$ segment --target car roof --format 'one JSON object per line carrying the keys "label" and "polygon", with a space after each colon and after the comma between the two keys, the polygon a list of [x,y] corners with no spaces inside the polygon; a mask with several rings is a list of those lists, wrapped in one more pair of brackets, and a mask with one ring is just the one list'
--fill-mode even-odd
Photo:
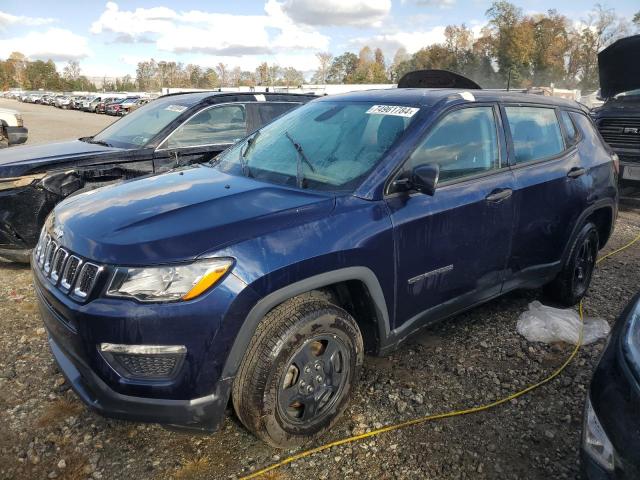
{"label": "car roof", "polygon": [[240,100],[246,100],[247,97],[253,97],[254,100],[263,99],[264,101],[293,100],[296,98],[305,99],[317,98],[317,95],[313,94],[277,92],[229,92],[206,91],[202,92],[182,92],[163,95],[157,98],[177,97],[183,100],[188,100],[194,105],[202,101],[207,100],[211,103],[221,103],[233,98]]}
{"label": "car roof", "polygon": [[388,89],[367,90],[334,95],[323,97],[320,101],[384,102],[396,104],[404,104],[418,106],[432,106],[444,100],[457,101],[463,100],[474,101],[494,101],[514,103],[532,103],[577,109],[581,109],[577,102],[570,100],[554,97],[498,90],[475,90],[424,88],[392,88]]}

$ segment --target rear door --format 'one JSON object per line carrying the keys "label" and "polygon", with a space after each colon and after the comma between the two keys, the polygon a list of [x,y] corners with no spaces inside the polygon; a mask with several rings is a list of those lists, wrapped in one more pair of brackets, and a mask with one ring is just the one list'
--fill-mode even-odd
{"label": "rear door", "polygon": [[400,175],[405,175],[418,165],[428,163],[439,164],[440,180],[433,196],[416,193],[392,193],[386,198],[393,224],[397,263],[396,280],[397,284],[396,327],[412,329],[428,321],[435,320],[500,293],[504,276],[503,272],[510,249],[514,212],[512,193],[516,183],[505,159],[504,139],[497,106],[493,104],[481,104],[457,109],[446,114],[436,123],[410,157]]}
{"label": "rear door", "polygon": [[515,226],[512,252],[508,266],[510,277],[505,285],[506,290],[522,285],[536,286],[544,283],[555,275],[565,248],[578,217],[585,209],[591,179],[577,147],[577,132],[569,132],[575,126],[571,123],[561,126],[562,119],[569,120],[557,109],[551,106],[514,104],[505,104],[503,110],[510,151],[511,166],[516,182],[514,197],[518,214]]}

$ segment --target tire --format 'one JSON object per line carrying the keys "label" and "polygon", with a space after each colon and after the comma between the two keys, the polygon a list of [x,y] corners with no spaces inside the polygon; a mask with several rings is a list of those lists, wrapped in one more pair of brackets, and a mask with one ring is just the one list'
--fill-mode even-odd
{"label": "tire", "polygon": [[347,312],[326,300],[327,296],[321,292],[313,292],[287,300],[268,313],[258,326],[242,361],[233,385],[232,398],[235,411],[244,426],[262,440],[275,447],[291,447],[309,442],[330,429],[347,406],[350,394],[358,378],[363,361],[363,340],[356,322]]}
{"label": "tire", "polygon": [[564,306],[569,307],[575,305],[583,298],[587,291],[591,280],[596,261],[599,248],[599,238],[598,231],[593,223],[587,223],[582,228],[574,240],[567,260],[562,270],[554,280],[545,286],[545,294],[553,300]]}

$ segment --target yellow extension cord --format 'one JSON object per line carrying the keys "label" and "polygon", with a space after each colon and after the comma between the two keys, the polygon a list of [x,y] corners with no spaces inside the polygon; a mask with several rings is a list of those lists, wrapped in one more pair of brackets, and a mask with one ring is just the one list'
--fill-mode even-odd
{"label": "yellow extension cord", "polygon": [[[574,358],[580,349],[582,338],[582,330],[579,340],[569,356],[559,368],[542,380],[506,397],[487,404],[466,409],[425,416],[376,429],[366,433],[337,440],[293,455],[283,460],[256,471],[246,476],[240,477],[239,480],[246,480],[253,479],[293,462],[334,447],[354,442],[388,432],[431,421],[458,416],[466,415],[488,410],[522,396],[544,385],[559,376]],[[628,248],[640,240],[640,234],[626,245],[603,256],[596,261],[596,265],[608,258]],[[583,318],[582,300],[579,305],[579,314],[582,321]]]}

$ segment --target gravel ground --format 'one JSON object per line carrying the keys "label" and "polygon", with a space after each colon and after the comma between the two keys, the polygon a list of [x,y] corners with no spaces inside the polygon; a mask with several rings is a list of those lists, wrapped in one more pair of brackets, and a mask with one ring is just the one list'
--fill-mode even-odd
{"label": "gravel ground", "polygon": [[[122,478],[235,478],[296,452],[272,449],[254,438],[229,414],[221,430],[213,435],[185,435],[154,426],[105,419],[88,411],[69,389],[51,357],[36,306],[29,269],[0,262],[0,426],[0,479],[29,478],[109,479]],[[577,358],[558,379],[526,396],[487,412],[428,423],[329,450],[296,462],[265,476],[272,479],[320,478],[373,479],[558,479],[578,477],[580,434],[586,387],[605,341],[581,348]],[[382,358],[367,357],[361,378],[349,408],[325,442],[403,420],[487,403],[538,381],[559,366],[572,350],[567,344],[546,345],[529,343],[515,332],[516,320],[531,301],[541,297],[540,291],[515,292],[426,330],[392,355]],[[640,244],[598,266],[585,306],[589,315],[602,317],[611,323],[640,286]],[[63,112],[45,107],[16,104],[24,108],[27,124],[36,131],[39,111],[46,108],[54,116],[81,115],[82,125],[73,126],[73,118],[61,136],[89,134],[88,114]],[[614,235],[605,251],[620,247],[640,232],[640,213],[625,211],[620,214]],[[43,114],[45,126],[52,122]]]}
{"label": "gravel ground", "polygon": [[25,144],[32,145],[46,143],[54,141],[72,139],[96,134],[118,118],[113,116],[101,115],[73,110],[63,110],[52,106],[24,103],[11,99],[0,98],[0,108],[8,108],[16,110],[23,114],[25,127],[29,130],[28,140]]}

